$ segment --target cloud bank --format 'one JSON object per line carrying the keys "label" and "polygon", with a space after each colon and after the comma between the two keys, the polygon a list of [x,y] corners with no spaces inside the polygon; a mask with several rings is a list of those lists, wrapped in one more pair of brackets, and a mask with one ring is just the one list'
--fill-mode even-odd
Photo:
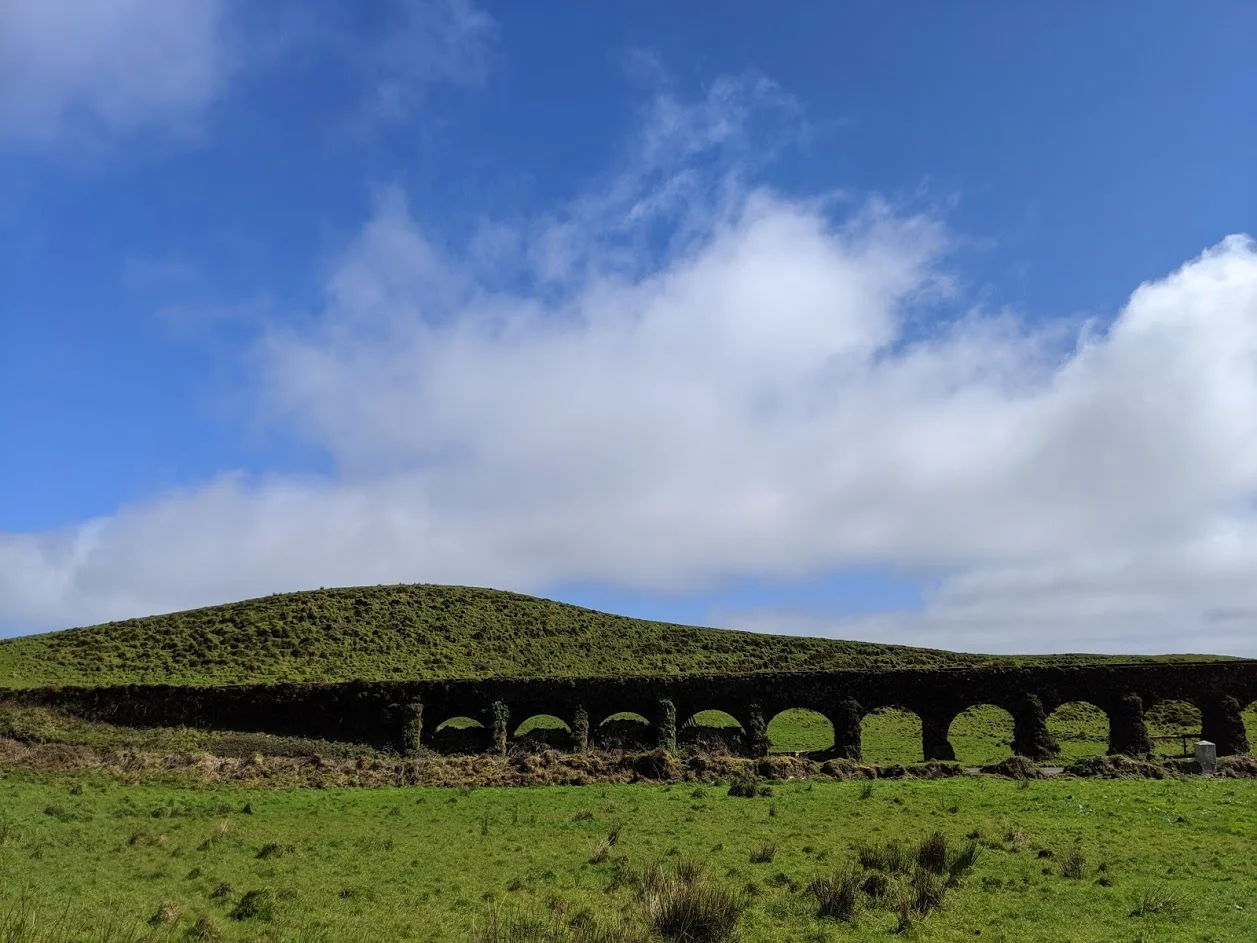
{"label": "cloud bank", "polygon": [[540,592],[563,581],[596,581],[645,591],[707,590],[741,574],[792,580],[858,565],[909,569],[933,581],[924,610],[837,623],[809,613],[719,613],[719,622],[769,630],[809,631],[984,650],[1213,650],[1257,655],[1257,313],[1257,245],[1232,235],[1159,280],[1138,286],[1108,326],[1024,323],[1006,312],[938,316],[956,306],[944,223],[880,201],[786,194],[752,183],[756,116],[780,116],[789,103],[765,82],[724,83],[693,105],[660,99],[627,165],[608,182],[542,219],[494,224],[460,251],[445,249],[392,189],[331,269],[318,316],[270,330],[257,352],[263,406],[270,421],[326,450],[337,470],[327,477],[229,475],[57,533],[0,535],[0,624],[27,629],[70,625],[311,586],[408,581],[471,583]]}

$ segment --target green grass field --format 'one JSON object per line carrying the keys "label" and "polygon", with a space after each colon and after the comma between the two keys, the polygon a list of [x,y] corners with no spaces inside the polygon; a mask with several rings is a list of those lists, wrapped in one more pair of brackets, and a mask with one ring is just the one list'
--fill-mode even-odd
{"label": "green grass field", "polygon": [[[972,665],[1013,659],[859,642],[762,634],[668,624],[618,616],[533,597],[486,589],[425,585],[398,585],[291,593],[200,609],[0,641],[0,689],[53,684],[193,683],[208,684],[286,681],[326,681],[503,676],[566,676]],[[1026,662],[1096,662],[1104,656],[1023,657]]]}
{"label": "green grass field", "polygon": [[[776,783],[772,798],[734,799],[721,787],[612,786],[608,788],[300,790],[131,786],[89,778],[9,773],[0,778],[0,923],[4,943],[20,939],[467,940],[496,904],[506,916],[610,921],[622,914],[635,917],[634,875],[651,862],[696,861],[717,886],[737,892],[746,902],[738,929],[744,941],[882,940],[897,927],[896,907],[863,899],[853,924],[819,918],[807,884],[853,862],[856,843],[900,839],[913,843],[937,829],[958,846],[974,835],[981,853],[971,873],[947,893],[941,910],[912,918],[911,940],[1076,941],[1250,941],[1257,938],[1252,850],[1257,839],[1257,783],[1246,781],[1107,781],[1062,779],[1019,784],[992,778],[939,781],[877,781],[867,796],[860,782]],[[590,863],[612,830],[620,836],[601,862]],[[14,932],[25,919],[42,927],[43,936]]]}
{"label": "green grass field", "polygon": [[[724,786],[622,784],[513,788],[341,788],[341,783],[393,783],[391,768],[367,747],[222,731],[119,728],[0,699],[0,737],[41,746],[39,764],[0,765],[0,943],[217,940],[274,941],[471,940],[498,943],[622,943],[676,939],[651,930],[671,894],[724,903],[742,942],[880,940],[895,932],[919,941],[1250,941],[1257,938],[1255,783],[1243,780],[1048,780],[1018,783],[993,777],[843,783],[823,779],[772,784],[772,797],[734,798]],[[0,642],[0,687],[169,681],[179,683],[831,669],[982,664],[994,659],[904,647],[743,633],[641,621],[513,594],[453,587],[397,586],[294,594]],[[855,885],[857,843],[897,840],[913,845],[937,830],[955,851],[972,842],[980,854],[973,868],[940,892],[939,878],[890,874],[885,897],[871,897]],[[956,717],[948,734],[962,765],[984,765],[1011,756],[1012,718],[983,705]],[[919,718],[889,709],[869,715],[862,726],[865,763],[906,765],[922,759]],[[1106,751],[1107,720],[1095,707],[1073,704],[1048,718],[1066,761]],[[768,724],[775,753],[823,751],[834,743],[829,721],[809,711],[784,711]],[[179,772],[194,753],[238,757],[251,782],[288,783],[267,789]],[[1190,706],[1168,704],[1147,714],[1153,737],[1197,732],[1200,716]],[[258,762],[255,755],[335,760],[340,778],[304,778]],[[853,922],[823,918],[809,884],[818,877],[840,899],[855,907]],[[86,772],[78,747],[91,747],[113,773]],[[704,711],[695,721],[712,727],[734,722],[727,715]],[[556,718],[524,718],[516,731],[563,723]],[[1103,662],[1099,656],[1062,656],[1024,662]],[[1160,755],[1177,755],[1179,742],[1157,741]],[[1244,717],[1257,743],[1255,704]],[[858,881],[878,885],[865,860]],[[913,907],[942,893],[942,908]]]}

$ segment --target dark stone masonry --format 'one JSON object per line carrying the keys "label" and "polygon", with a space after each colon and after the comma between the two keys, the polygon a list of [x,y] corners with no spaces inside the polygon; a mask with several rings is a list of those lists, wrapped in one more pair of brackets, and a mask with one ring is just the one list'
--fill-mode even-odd
{"label": "dark stone masonry", "polygon": [[953,719],[969,707],[991,703],[1014,717],[1016,753],[1041,760],[1056,752],[1045,718],[1064,702],[1085,701],[1105,711],[1110,721],[1109,753],[1139,756],[1151,750],[1143,714],[1161,700],[1183,700],[1201,710],[1204,737],[1216,743],[1219,757],[1248,751],[1240,707],[1257,699],[1257,661],[1114,664],[1049,667],[1002,667],[594,678],[495,679],[189,687],[161,685],[53,688],[0,692],[10,699],[69,710],[86,718],[133,726],[186,726],[366,743],[410,753],[441,742],[435,731],[446,720],[463,716],[485,728],[478,739],[474,728],[458,741],[502,753],[522,721],[535,715],[553,715],[568,724],[577,750],[598,742],[599,725],[616,713],[635,712],[651,724],[648,743],[674,749],[679,726],[701,710],[721,710],[740,722],[748,753],[767,752],[766,723],[781,710],[804,707],[828,717],[835,731],[834,756],[860,758],[860,720],[873,709],[898,706],[921,718],[924,756],[928,760],[955,759],[947,731]]}

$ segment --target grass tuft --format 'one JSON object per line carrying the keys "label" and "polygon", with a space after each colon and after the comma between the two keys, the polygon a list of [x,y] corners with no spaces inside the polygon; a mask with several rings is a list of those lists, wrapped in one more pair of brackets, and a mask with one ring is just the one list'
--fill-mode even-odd
{"label": "grass tuft", "polygon": [[746,905],[745,899],[740,893],[715,882],[696,871],[667,873],[661,866],[647,870],[648,877],[644,877],[640,899],[643,912],[650,927],[661,937],[671,943],[725,943],[734,939],[738,924]]}
{"label": "grass tuft", "polygon": [[857,912],[861,894],[864,890],[866,880],[861,873],[853,869],[847,869],[831,876],[819,877],[812,881],[808,888],[809,892],[817,899],[817,917],[852,923]]}
{"label": "grass tuft", "polygon": [[770,843],[753,852],[750,856],[751,863],[770,863],[774,860],[777,849],[776,845]]}
{"label": "grass tuft", "polygon": [[232,919],[240,921],[253,919],[264,920],[272,920],[274,912],[271,892],[266,888],[247,891],[240,899],[229,915]]}
{"label": "grass tuft", "polygon": [[1074,880],[1080,880],[1085,875],[1085,861],[1084,857],[1079,849],[1072,849],[1061,862],[1060,872],[1063,877]]}
{"label": "grass tuft", "polygon": [[1129,915],[1135,917],[1143,917],[1162,914],[1167,915],[1174,915],[1181,912],[1182,908],[1180,899],[1163,890],[1159,889],[1145,892]]}
{"label": "grass tuft", "polygon": [[911,855],[901,843],[896,841],[889,841],[878,844],[859,844],[856,849],[858,861],[863,868],[893,874],[906,874],[911,868]]}

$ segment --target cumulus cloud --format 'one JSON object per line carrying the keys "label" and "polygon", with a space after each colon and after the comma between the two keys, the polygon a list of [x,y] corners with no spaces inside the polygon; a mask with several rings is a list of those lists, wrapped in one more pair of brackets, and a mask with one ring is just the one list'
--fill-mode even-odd
{"label": "cumulus cloud", "polygon": [[227,0],[94,0],[88,4],[76,0],[14,0],[0,4],[0,134],[19,143],[43,146],[58,142],[90,143],[104,136],[162,126],[186,127],[221,93],[235,64],[226,43]]}
{"label": "cumulus cloud", "polygon": [[1230,236],[1163,278],[1137,287],[1110,325],[1025,324],[1005,312],[930,317],[950,291],[948,233],[938,220],[872,199],[854,203],[784,194],[752,183],[747,162],[727,155],[763,112],[779,116],[786,105],[770,87],[753,82],[719,88],[677,120],[653,112],[634,159],[605,186],[540,220],[498,226],[493,259],[514,267],[512,279],[488,277],[475,245],[460,253],[425,231],[398,191],[389,191],[331,273],[318,319],[271,333],[259,353],[267,415],[327,451],[337,470],[326,479],[226,477],[60,533],[0,536],[0,620],[13,627],[64,625],[308,586],[422,580],[543,591],[561,581],[596,581],[644,590],[695,591],[743,574],[792,579],[857,565],[911,568],[936,582],[923,610],[837,623],[809,613],[716,613],[726,623],[986,650],[1217,650],[1254,654],[1257,539],[1257,246]]}

